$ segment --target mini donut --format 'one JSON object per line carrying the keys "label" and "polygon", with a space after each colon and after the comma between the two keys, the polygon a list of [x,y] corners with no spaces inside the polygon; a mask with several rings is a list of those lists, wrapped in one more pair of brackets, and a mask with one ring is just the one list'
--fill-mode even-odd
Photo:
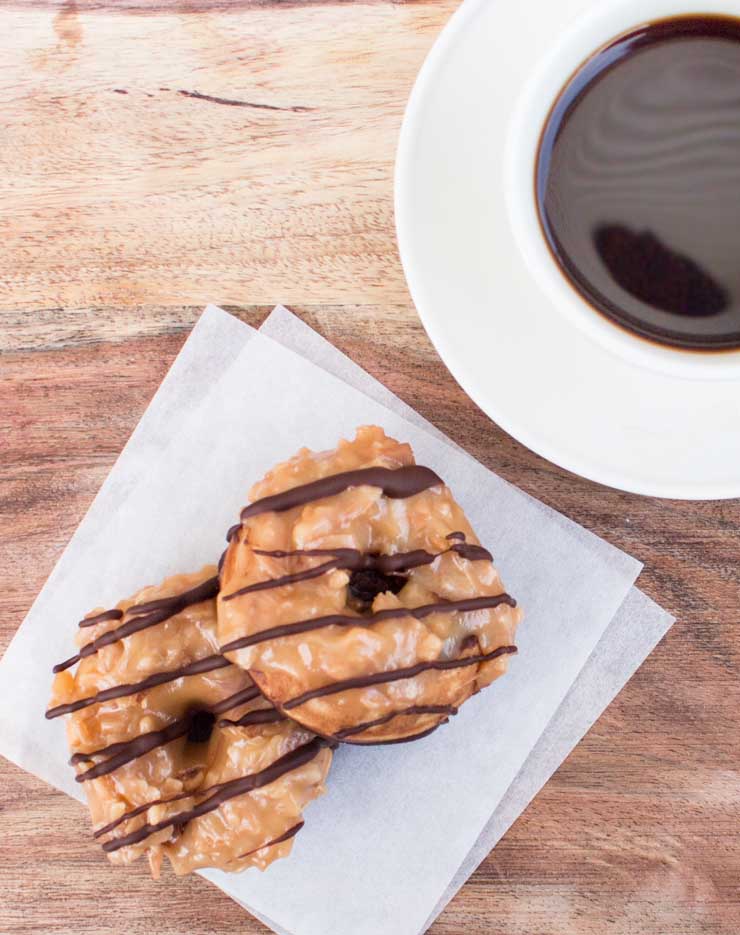
{"label": "mini donut", "polygon": [[291,851],[293,836],[302,828],[302,807],[322,793],[332,754],[327,743],[286,718],[264,700],[248,675],[219,654],[216,627],[217,576],[213,567],[205,567],[200,573],[172,576],[158,586],[146,588],[113,609],[90,614],[79,623],[77,654],[57,666],[48,718],[69,714],[67,734],[77,781],[84,785],[96,837],[113,863],[126,865],[146,853],[154,877],[158,877],[164,855],[178,875],[208,866],[236,872],[252,866],[262,869]]}
{"label": "mini donut", "polygon": [[410,446],[387,437],[379,427],[360,427],[353,441],[341,441],[335,450],[317,454],[305,449],[273,470],[250,490],[251,503],[242,511],[241,520],[228,534],[229,544],[222,561],[217,625],[221,652],[250,674],[264,695],[280,710],[315,733],[339,741],[360,744],[398,742],[425,736],[449,718],[466,699],[506,671],[521,613],[448,487],[431,469],[416,465]]}

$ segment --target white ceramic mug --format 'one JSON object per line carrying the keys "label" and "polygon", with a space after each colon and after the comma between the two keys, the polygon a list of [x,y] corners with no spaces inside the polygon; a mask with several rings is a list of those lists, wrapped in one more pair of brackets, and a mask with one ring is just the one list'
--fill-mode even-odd
{"label": "white ceramic mug", "polygon": [[588,335],[612,352],[638,365],[675,376],[692,379],[740,379],[740,350],[701,352],[659,345],[631,333],[612,322],[595,310],[570,282],[553,256],[543,234],[534,193],[534,182],[540,139],[552,107],[571,77],[590,56],[612,40],[650,21],[686,14],[714,13],[740,17],[740,0],[600,0],[557,38],[552,49],[532,75],[518,101],[508,137],[505,163],[507,200],[512,229],[531,273],[550,297],[559,311]]}

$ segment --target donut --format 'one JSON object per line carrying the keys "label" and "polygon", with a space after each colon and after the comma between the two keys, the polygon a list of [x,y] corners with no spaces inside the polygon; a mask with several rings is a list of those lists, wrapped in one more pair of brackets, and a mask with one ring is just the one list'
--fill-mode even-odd
{"label": "donut", "polygon": [[295,834],[302,828],[302,807],[321,794],[332,756],[328,743],[292,722],[263,699],[249,675],[219,653],[216,622],[218,579],[214,566],[197,573],[172,576],[158,586],[146,588],[113,609],[93,612],[78,623],[78,653],[56,666],[48,719],[68,715],[67,736],[77,781],[84,785],[95,834],[113,864],[128,864],[146,853],[153,877],[158,877],[165,855],[177,875],[208,866],[236,872],[254,866],[262,869],[290,852]]}
{"label": "donut", "polygon": [[281,711],[321,737],[354,744],[401,742],[425,736],[456,713],[462,702],[506,672],[521,611],[505,591],[489,552],[483,548],[448,487],[430,468],[416,465],[411,447],[386,436],[380,427],[361,427],[352,441],[341,440],[335,450],[316,454],[306,449],[269,472],[250,492],[250,502],[228,534],[228,546],[222,560],[218,616],[219,651],[250,674],[265,696]]}

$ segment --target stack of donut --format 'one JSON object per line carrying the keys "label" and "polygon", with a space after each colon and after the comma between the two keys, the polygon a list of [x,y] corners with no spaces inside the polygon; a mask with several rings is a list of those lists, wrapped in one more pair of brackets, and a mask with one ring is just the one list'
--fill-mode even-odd
{"label": "stack of donut", "polygon": [[204,866],[239,871],[253,865],[261,869],[290,852],[306,804],[321,793],[336,744],[388,744],[423,738],[449,719],[465,700],[505,672],[521,614],[447,486],[431,469],[416,465],[410,447],[387,437],[380,428],[366,427],[332,451],[318,454],[304,449],[255,484],[218,567],[173,577],[79,623],[77,654],[57,666],[48,718],[69,714],[67,734],[77,781],[84,783],[96,837],[112,861],[127,864],[145,853],[156,877],[165,855],[178,875]]}

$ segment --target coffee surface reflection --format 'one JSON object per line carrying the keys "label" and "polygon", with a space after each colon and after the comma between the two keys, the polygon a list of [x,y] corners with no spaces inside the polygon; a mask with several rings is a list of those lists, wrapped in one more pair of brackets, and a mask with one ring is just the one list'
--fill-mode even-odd
{"label": "coffee surface reflection", "polygon": [[594,308],[618,324],[646,338],[668,345],[706,351],[740,347],[740,20],[719,16],[683,16],[650,24],[612,41],[584,64],[561,93],[543,132],[537,166],[536,193],[542,226],[554,256],[568,278]]}

